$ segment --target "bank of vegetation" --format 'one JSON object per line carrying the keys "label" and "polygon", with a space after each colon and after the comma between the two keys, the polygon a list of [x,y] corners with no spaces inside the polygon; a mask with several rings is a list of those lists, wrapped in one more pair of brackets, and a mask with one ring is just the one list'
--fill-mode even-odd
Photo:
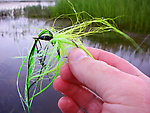
{"label": "bank of vegetation", "polygon": [[[111,17],[111,18],[120,17],[116,19],[116,22],[119,28],[127,31],[139,33],[149,33],[150,31],[150,0],[70,0],[73,4],[77,12],[84,11],[86,11],[95,17],[102,17],[106,18]],[[73,11],[69,6],[66,1],[67,0],[57,0],[56,3],[57,4],[53,7],[41,8],[43,7],[39,6],[29,7],[25,8],[25,12],[28,17],[41,18],[52,18],[57,16],[63,14],[73,13]]]}

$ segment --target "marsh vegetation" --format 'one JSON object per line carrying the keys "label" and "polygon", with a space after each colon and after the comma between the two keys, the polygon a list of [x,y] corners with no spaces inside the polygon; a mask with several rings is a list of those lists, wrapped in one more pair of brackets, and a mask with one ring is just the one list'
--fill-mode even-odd
{"label": "marsh vegetation", "polygon": [[[90,14],[95,17],[112,18],[116,18],[116,22],[118,25],[118,27],[124,30],[137,33],[149,33],[150,25],[150,1],[148,0],[105,0],[70,0],[74,5],[74,6],[77,11],[77,12],[84,11],[88,12]],[[67,3],[66,0],[56,0],[56,4],[55,6],[51,6],[42,9],[40,6],[34,7],[26,7],[25,9],[25,13],[29,16],[27,17],[46,18],[55,17],[60,15],[63,14],[73,13],[73,12]],[[37,11],[39,12],[34,12],[34,10]]]}

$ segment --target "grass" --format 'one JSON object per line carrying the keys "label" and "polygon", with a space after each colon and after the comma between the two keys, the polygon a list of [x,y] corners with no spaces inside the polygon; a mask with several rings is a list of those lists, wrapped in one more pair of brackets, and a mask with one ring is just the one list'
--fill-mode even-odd
{"label": "grass", "polygon": [[29,6],[24,8],[24,15],[30,18],[50,18],[50,17],[51,13],[50,15],[51,11],[49,10],[49,6],[48,8],[46,7],[42,8],[39,4],[38,6],[30,6],[32,7]]}
{"label": "grass", "polygon": [[[75,8],[78,12],[82,11],[86,11],[95,17],[102,17],[106,18],[111,17],[111,18],[118,17],[120,18],[116,19],[116,22],[121,29],[131,32],[142,33],[149,33],[150,31],[150,0],[70,0],[73,4]],[[31,17],[38,17],[50,18],[55,17],[62,14],[67,13],[73,13],[72,9],[67,4],[66,0],[57,0],[56,3],[55,7],[50,7],[42,9],[39,8],[34,11],[34,10],[32,7],[30,10],[29,6],[26,11],[28,11],[28,16]]]}
{"label": "grass", "polygon": [[[70,0],[74,5],[77,11],[86,11],[91,14],[95,17],[103,17],[107,18],[109,17],[114,18],[118,16],[121,16],[117,21],[118,26],[123,29],[134,32],[142,32],[147,33],[145,32],[150,32],[150,0]],[[60,0],[62,1],[57,1],[54,12],[54,16],[57,16],[64,13],[69,13],[71,12],[70,8],[66,5],[66,1],[64,0]]]}
{"label": "grass", "polygon": [[[107,51],[113,50],[114,52],[124,48],[125,49],[130,51],[131,53],[135,51],[135,49],[133,45],[129,43],[130,42],[126,39],[122,37],[121,39],[120,36],[120,35],[116,33],[112,32],[107,32],[109,33],[100,34],[96,34],[92,36],[92,39],[91,36],[86,37],[86,38],[82,41],[86,43],[87,40],[89,45],[89,46],[97,48],[100,48]],[[142,35],[127,34],[130,35],[131,35],[134,40],[136,40],[136,42],[140,45],[142,43],[144,43],[141,46],[141,47],[144,52],[148,52],[149,50],[148,45],[148,41],[147,43],[148,39],[146,42],[143,42],[144,41],[143,38],[145,39],[146,36],[142,34]]]}

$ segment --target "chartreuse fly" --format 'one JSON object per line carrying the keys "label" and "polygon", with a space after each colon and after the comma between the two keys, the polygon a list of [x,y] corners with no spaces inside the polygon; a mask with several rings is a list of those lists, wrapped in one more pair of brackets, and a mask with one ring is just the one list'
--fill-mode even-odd
{"label": "chartreuse fly", "polygon": [[[138,47],[138,46],[134,41],[134,40],[119,30],[111,24],[109,22],[113,23],[113,19],[107,18],[108,19],[99,18],[95,18],[85,12],[81,12],[81,13],[75,13],[75,14],[77,18],[77,22],[72,24],[71,26],[61,29],[55,29],[54,27],[56,20],[55,20],[53,25],[52,27],[48,29],[44,29],[40,32],[38,36],[33,38],[34,39],[34,43],[29,53],[24,60],[22,64],[18,73],[17,80],[17,87],[18,91],[24,110],[29,113],[34,97],[40,94],[48,88],[53,82],[56,77],[59,73],[60,67],[62,66],[66,59],[67,53],[68,48],[73,47],[77,47],[85,51],[89,56],[93,58],[92,56],[86,49],[83,45],[81,39],[87,36],[92,35],[96,33],[113,32],[119,33],[120,34],[126,38],[136,47]],[[23,95],[21,89],[20,91],[19,82],[22,70],[26,65],[27,62],[27,71],[26,75],[22,75],[26,77],[24,92],[24,97]],[[88,14],[87,15],[92,19],[86,20],[82,21],[84,20],[79,21],[80,19],[79,18],[82,13]],[[44,42],[44,44],[41,43]]]}

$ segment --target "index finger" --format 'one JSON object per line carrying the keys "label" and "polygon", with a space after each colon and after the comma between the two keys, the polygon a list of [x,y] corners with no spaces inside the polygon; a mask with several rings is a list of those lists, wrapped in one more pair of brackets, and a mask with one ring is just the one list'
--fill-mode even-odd
{"label": "index finger", "polygon": [[87,47],[87,50],[91,53],[93,57],[97,60],[103,61],[109,65],[110,65],[120,70],[121,71],[125,72],[126,73],[138,76],[143,75],[145,75],[134,66],[127,61],[120,57],[112,53],[99,49]]}

